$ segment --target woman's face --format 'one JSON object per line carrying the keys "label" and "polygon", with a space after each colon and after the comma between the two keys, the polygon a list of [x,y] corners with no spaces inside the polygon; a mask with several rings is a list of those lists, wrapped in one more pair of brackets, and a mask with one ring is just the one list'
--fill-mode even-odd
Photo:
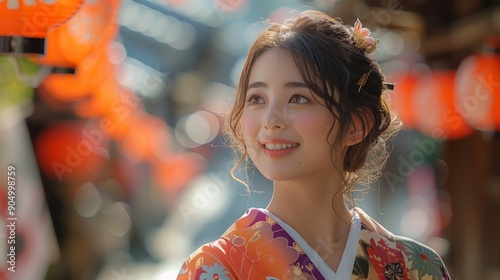
{"label": "woman's face", "polygon": [[[265,177],[271,180],[280,181],[303,179],[309,176],[328,176],[334,173],[331,157],[331,145],[327,142],[328,133],[334,122],[333,117],[319,98],[314,98],[312,93],[306,85],[290,53],[286,50],[278,48],[272,48],[260,55],[254,65],[250,75],[241,122],[241,126],[245,143],[250,157],[256,166]],[[328,142],[333,143],[333,138],[336,134],[335,126]]]}

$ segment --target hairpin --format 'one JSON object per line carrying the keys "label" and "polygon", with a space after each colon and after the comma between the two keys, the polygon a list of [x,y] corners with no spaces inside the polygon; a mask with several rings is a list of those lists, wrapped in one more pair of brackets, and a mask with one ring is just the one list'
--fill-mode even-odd
{"label": "hairpin", "polygon": [[371,72],[371,70],[368,72],[363,74],[359,80],[358,80],[357,84],[359,87],[358,91],[359,93],[362,87],[363,86],[364,86]]}
{"label": "hairpin", "polygon": [[389,90],[394,90],[395,86],[393,83],[384,83],[385,88]]}
{"label": "hairpin", "polygon": [[372,32],[367,28],[363,28],[361,22],[358,18],[353,26],[355,27],[351,27],[353,34],[353,39],[357,47],[363,50],[367,53],[369,54],[373,52],[376,48],[376,46],[379,41],[378,39],[375,39],[369,36]]}

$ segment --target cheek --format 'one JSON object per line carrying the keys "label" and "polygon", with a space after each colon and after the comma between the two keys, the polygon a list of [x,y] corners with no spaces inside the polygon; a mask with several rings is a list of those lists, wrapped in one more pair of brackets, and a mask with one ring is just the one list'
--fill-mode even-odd
{"label": "cheek", "polygon": [[243,134],[246,139],[252,131],[254,126],[255,126],[255,120],[252,118],[251,118],[250,114],[245,111],[242,114],[240,121],[240,126]]}
{"label": "cheek", "polygon": [[257,136],[259,131],[260,125],[258,118],[254,114],[250,113],[252,112],[244,111],[241,118],[240,123],[240,125],[244,140],[246,145],[249,152],[251,152],[253,144],[254,146],[257,139]]}
{"label": "cheek", "polygon": [[[298,118],[294,121],[296,129],[301,131],[302,135],[308,135],[316,137],[321,137],[325,140],[334,122],[333,118],[330,114],[320,113],[314,114],[307,114]],[[333,135],[335,133],[335,129],[332,132]],[[321,139],[316,139],[319,141]]]}

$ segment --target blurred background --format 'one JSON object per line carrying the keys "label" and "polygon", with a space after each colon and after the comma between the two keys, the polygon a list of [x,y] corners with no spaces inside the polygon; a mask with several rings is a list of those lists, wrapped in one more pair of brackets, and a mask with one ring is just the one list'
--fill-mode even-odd
{"label": "blurred background", "polygon": [[[0,279],[109,279],[113,280],[174,279],[183,260],[200,245],[218,238],[248,207],[266,207],[272,192],[272,184],[263,178],[256,169],[247,170],[253,192],[248,196],[244,186],[229,176],[233,161],[228,144],[221,136],[224,114],[230,108],[242,64],[252,41],[268,20],[280,22],[297,10],[319,9],[352,26],[358,17],[380,42],[375,55],[389,81],[397,85],[390,93],[393,107],[404,122],[404,128],[393,141],[392,155],[381,178],[358,205],[394,233],[409,236],[430,245],[444,258],[453,279],[500,279],[500,36],[500,1],[494,0],[289,0],[77,0],[71,1],[7,0],[0,3],[0,222],[5,231],[0,231]],[[239,178],[245,178],[245,171],[238,171]]]}

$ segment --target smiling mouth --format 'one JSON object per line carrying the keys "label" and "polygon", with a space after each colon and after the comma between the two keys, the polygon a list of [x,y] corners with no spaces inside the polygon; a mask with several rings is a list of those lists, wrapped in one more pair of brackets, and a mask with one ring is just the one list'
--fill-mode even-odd
{"label": "smiling mouth", "polygon": [[284,150],[294,148],[300,146],[300,144],[296,143],[293,144],[289,143],[268,143],[264,145],[265,148],[269,150],[275,150],[273,151],[280,150]]}

